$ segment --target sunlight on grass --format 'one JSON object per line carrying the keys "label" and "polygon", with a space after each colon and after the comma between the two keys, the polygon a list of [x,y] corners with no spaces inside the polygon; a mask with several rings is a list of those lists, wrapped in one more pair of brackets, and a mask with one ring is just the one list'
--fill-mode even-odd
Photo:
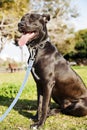
{"label": "sunlight on grass", "polygon": [[[30,124],[34,123],[33,122],[31,119],[33,115],[35,115],[37,107],[37,92],[36,90],[35,83],[31,75],[30,75],[25,87],[24,91],[23,91],[21,96],[17,103],[9,114],[4,121],[0,123],[0,130],[30,130]],[[0,73],[0,116],[2,115],[9,106],[17,94],[20,87],[23,81],[25,75],[25,71],[21,71],[23,72],[7,73]],[[87,128],[87,116],[79,118],[71,117],[73,116],[68,116],[61,114],[57,114],[56,116],[52,116],[48,118],[47,119],[45,125],[40,129],[43,130],[86,130]],[[81,76],[87,87],[87,68],[85,65],[84,67],[74,66],[73,69]]]}
{"label": "sunlight on grass", "polygon": [[87,66],[74,66],[73,68],[81,77],[85,83],[87,87]]}

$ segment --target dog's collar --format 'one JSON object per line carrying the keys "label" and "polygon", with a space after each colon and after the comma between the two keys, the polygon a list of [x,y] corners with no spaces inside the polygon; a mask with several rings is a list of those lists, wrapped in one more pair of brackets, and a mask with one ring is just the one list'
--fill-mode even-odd
{"label": "dog's collar", "polygon": [[33,46],[32,45],[28,45],[29,50],[30,48],[38,50],[39,49],[43,49],[48,41],[49,42],[50,42],[50,38],[48,36],[46,39],[40,42],[40,43]]}
{"label": "dog's collar", "polygon": [[38,47],[39,49],[43,49],[48,41],[49,42],[50,42],[50,38],[48,36],[47,38],[39,43]]}

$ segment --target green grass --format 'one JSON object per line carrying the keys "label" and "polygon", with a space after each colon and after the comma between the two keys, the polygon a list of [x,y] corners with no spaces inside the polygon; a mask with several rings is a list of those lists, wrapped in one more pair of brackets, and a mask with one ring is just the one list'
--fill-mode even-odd
{"label": "green grass", "polygon": [[[37,101],[36,103],[37,95],[36,90],[35,83],[31,75],[30,74],[29,79],[23,92],[20,98],[14,108],[5,119],[4,121],[0,123],[0,130],[30,130],[30,124],[32,124],[33,123],[32,116],[36,114],[35,113],[37,109]],[[2,115],[9,106],[15,97],[21,85],[24,78],[25,72],[17,72],[15,73],[0,73],[0,116]],[[40,129],[44,130],[87,130],[87,116],[79,118],[74,117],[70,116],[67,116],[59,113],[55,116],[50,116],[52,117],[47,118],[45,125]],[[76,72],[81,76],[84,81],[87,87],[87,69],[86,65],[85,67],[74,66],[76,67],[73,67]],[[56,105],[53,102],[52,101],[52,106]]]}

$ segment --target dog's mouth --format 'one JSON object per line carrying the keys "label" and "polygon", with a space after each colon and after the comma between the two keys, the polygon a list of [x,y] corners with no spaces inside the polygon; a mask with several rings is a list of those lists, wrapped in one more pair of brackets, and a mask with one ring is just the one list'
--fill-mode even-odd
{"label": "dog's mouth", "polygon": [[25,45],[29,42],[30,42],[34,39],[39,35],[37,31],[30,31],[32,32],[24,33],[23,34],[19,40],[18,42],[19,46],[21,46]]}

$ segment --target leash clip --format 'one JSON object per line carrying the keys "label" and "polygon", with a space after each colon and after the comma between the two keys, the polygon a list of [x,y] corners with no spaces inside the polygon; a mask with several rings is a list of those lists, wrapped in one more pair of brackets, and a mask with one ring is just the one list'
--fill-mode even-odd
{"label": "leash clip", "polygon": [[27,63],[29,64],[30,61],[33,61],[34,63],[36,56],[36,48],[32,48],[30,45],[28,49],[29,49],[29,58]]}
{"label": "leash clip", "polygon": [[33,60],[34,62],[36,55],[36,48],[33,48],[29,47],[29,54],[30,52],[29,60]]}

